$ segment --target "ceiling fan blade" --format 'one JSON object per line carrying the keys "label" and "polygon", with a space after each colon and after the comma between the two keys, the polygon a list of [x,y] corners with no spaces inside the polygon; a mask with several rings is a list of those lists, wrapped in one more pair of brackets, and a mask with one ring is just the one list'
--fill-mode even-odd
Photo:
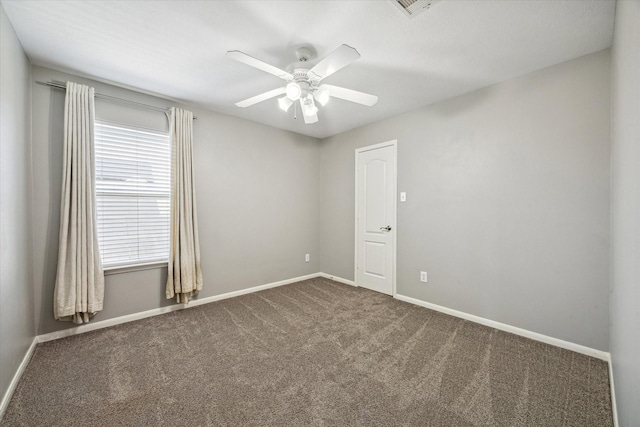
{"label": "ceiling fan blade", "polygon": [[349,65],[360,57],[360,55],[356,49],[344,44],[343,44],[312,68],[308,73],[309,78],[318,81],[323,79],[329,76],[343,68]]}
{"label": "ceiling fan blade", "polygon": [[236,106],[241,107],[247,107],[266,100],[285,93],[287,88],[281,87],[258,95],[236,103]]}
{"label": "ceiling fan blade", "polygon": [[262,61],[252,57],[242,52],[238,51],[228,51],[226,55],[230,58],[271,74],[288,81],[294,79],[293,75],[274,66],[268,64]]}
{"label": "ceiling fan blade", "polygon": [[330,96],[333,97],[368,106],[372,106],[376,104],[378,100],[377,96],[341,87],[326,84],[322,84],[319,89],[323,88],[329,91]]}
{"label": "ceiling fan blade", "polygon": [[310,116],[303,114],[303,116],[305,124],[312,124],[318,122],[318,118],[317,113],[311,116]]}

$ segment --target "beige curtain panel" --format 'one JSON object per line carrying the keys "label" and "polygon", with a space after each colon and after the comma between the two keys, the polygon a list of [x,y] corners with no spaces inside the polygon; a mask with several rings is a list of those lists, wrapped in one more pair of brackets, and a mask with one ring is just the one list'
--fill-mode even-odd
{"label": "beige curtain panel", "polygon": [[54,316],[58,320],[86,323],[94,315],[103,308],[104,276],[100,258],[97,235],[97,223],[95,205],[94,160],[94,121],[95,117],[94,88],[69,82],[68,81],[65,104],[63,173],[60,224],[58,262],[54,296]]}
{"label": "beige curtain panel", "polygon": [[172,107],[171,113],[172,165],[170,240],[170,255],[168,265],[168,277],[166,289],[166,297],[170,299],[175,297],[177,302],[186,303],[203,288],[203,281],[200,262],[200,251],[199,247],[193,157],[193,112]]}

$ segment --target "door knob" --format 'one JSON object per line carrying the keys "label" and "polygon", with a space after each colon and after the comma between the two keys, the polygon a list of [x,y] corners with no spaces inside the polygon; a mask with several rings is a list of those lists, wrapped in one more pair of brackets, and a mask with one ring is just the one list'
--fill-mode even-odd
{"label": "door knob", "polygon": [[389,225],[385,227],[380,227],[380,230],[383,231],[387,231],[387,232],[391,231],[392,227]]}

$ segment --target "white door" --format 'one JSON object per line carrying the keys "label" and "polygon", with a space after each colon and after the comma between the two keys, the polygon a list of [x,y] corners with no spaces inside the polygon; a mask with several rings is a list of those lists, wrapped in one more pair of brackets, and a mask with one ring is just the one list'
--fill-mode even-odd
{"label": "white door", "polygon": [[356,150],[356,269],[355,276],[357,285],[376,291],[390,295],[394,294],[395,261],[396,209],[396,141],[362,148]]}

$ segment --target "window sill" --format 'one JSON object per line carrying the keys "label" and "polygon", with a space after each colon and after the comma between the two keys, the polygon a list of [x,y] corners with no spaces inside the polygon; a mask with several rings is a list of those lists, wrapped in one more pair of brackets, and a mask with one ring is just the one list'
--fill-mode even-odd
{"label": "window sill", "polygon": [[104,268],[104,276],[126,273],[145,270],[153,269],[166,268],[169,261],[159,261],[154,263],[132,265],[126,266],[122,266],[108,267]]}

